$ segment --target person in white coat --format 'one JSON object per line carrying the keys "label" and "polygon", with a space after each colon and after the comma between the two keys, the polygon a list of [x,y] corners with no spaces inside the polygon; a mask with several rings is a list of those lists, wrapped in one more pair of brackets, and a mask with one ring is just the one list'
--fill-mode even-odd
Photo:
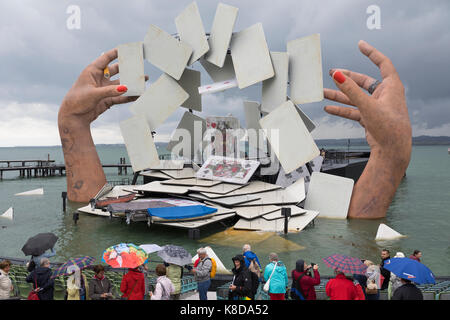
{"label": "person in white coat", "polygon": [[0,300],[7,299],[11,298],[11,293],[14,289],[12,282],[8,274],[10,269],[11,263],[9,260],[5,260],[1,262],[0,263]]}
{"label": "person in white coat", "polygon": [[155,271],[157,276],[158,276],[154,292],[149,292],[151,301],[152,300],[169,300],[171,295],[175,290],[174,286],[170,279],[166,277],[166,267],[162,264],[158,264]]}

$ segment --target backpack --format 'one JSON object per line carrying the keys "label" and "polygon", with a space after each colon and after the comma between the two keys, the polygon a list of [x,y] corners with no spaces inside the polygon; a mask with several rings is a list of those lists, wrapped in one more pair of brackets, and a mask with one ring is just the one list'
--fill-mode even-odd
{"label": "backpack", "polygon": [[[290,292],[291,299],[296,300],[306,300],[301,291],[300,282],[301,278],[306,274],[301,274],[297,280],[298,281],[292,281],[292,284]],[[294,279],[294,274],[292,271],[292,279]]]}
{"label": "backpack", "polygon": [[256,274],[257,278],[260,279],[261,277],[261,270],[257,262],[255,257],[250,263],[248,268],[252,273]]}
{"label": "backpack", "polygon": [[258,290],[260,277],[259,279],[258,275],[254,272],[250,271],[250,273],[252,285],[251,288],[252,286],[251,294],[252,292],[252,298],[255,299],[256,297],[257,292]]}
{"label": "backpack", "polygon": [[205,259],[210,259],[212,263],[212,267],[210,273],[210,277],[213,278],[215,277],[217,268],[217,264],[214,258],[212,258],[209,257]]}

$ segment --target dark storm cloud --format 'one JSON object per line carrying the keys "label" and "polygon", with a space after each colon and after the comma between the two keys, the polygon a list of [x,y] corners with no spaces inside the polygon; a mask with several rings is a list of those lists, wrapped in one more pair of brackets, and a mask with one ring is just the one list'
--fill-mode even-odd
{"label": "dark storm cloud", "polygon": [[[325,87],[335,88],[328,74],[328,69],[335,67],[347,68],[379,78],[378,69],[357,49],[357,41],[363,39],[374,45],[392,59],[407,89],[407,97],[412,123],[422,128],[433,129],[450,123],[450,92],[446,74],[450,68],[450,27],[450,3],[446,1],[314,1],[285,0],[281,1],[242,0],[223,2],[240,8],[235,31],[241,30],[257,22],[262,22],[269,47],[271,51],[285,51],[287,41],[315,33],[321,33],[322,55]],[[162,1],[137,0],[133,1],[65,1],[42,0],[38,1],[11,1],[2,3],[0,33],[0,56],[2,63],[0,70],[0,103],[12,102],[19,103],[47,104],[47,111],[33,116],[50,119],[49,112],[57,113],[58,106],[65,94],[84,67],[104,51],[123,43],[142,40],[150,24],[155,24],[170,33],[176,32],[174,19],[192,0]],[[231,112],[243,120],[242,99],[260,100],[260,86],[256,85],[240,92],[241,99],[236,98],[236,91],[224,93],[217,97],[204,97],[204,116],[223,111],[223,106],[228,106]],[[117,106],[97,120],[95,127],[117,122],[131,115],[125,106]],[[198,4],[205,28],[208,32],[211,27],[218,1],[198,0]],[[69,5],[78,5],[81,9],[81,30],[68,30],[66,26],[67,15],[66,10]],[[369,5],[378,5],[381,10],[381,30],[369,30],[365,24],[369,15],[365,12]],[[324,101],[303,106],[304,110],[315,120],[319,121],[326,116],[322,107],[330,102]],[[167,135],[175,126],[184,109],[171,116],[161,130]],[[146,62],[146,70],[151,82],[158,78],[160,71]],[[203,83],[211,82],[209,77],[203,72]],[[197,63],[194,68],[201,70]]]}

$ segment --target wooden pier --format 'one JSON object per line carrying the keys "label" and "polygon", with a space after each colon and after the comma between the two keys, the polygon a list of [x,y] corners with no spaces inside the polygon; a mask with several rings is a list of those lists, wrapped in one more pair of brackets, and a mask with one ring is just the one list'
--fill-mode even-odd
{"label": "wooden pier", "polygon": [[[19,172],[19,177],[24,178],[42,177],[63,176],[65,175],[65,171],[66,169],[64,164],[56,164],[54,160],[46,159],[48,160],[0,160],[0,180],[4,179],[3,178],[3,172],[10,172],[12,171]],[[118,168],[118,175],[127,174],[128,168],[131,168],[131,164],[126,164],[125,158],[120,158],[120,164],[101,164],[105,168]]]}

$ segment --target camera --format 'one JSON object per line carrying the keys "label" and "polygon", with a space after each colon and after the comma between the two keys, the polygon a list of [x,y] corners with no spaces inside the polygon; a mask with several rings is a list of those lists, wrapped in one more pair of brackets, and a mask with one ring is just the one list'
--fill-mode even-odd
{"label": "camera", "polygon": [[307,269],[307,273],[305,273],[309,276],[312,276],[311,270],[313,269],[314,265],[316,265],[316,264],[311,262],[310,265],[311,266]]}

